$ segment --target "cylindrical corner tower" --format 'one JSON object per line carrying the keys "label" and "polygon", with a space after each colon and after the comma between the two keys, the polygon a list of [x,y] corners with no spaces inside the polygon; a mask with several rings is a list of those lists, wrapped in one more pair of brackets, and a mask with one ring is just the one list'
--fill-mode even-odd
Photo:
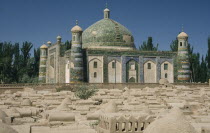
{"label": "cylindrical corner tower", "polygon": [[84,81],[84,77],[83,60],[82,43],[82,28],[80,27],[76,24],[76,26],[75,26],[71,29],[72,35],[72,40],[71,57],[70,74],[70,83],[84,82],[82,81]]}
{"label": "cylindrical corner tower", "polygon": [[62,37],[61,36],[57,36],[57,43],[60,44],[61,44],[61,41]]}
{"label": "cylindrical corner tower", "polygon": [[47,52],[48,48],[47,45],[43,44],[40,48],[40,59],[39,74],[39,82],[42,83],[46,83],[46,68],[47,56]]}
{"label": "cylindrical corner tower", "polygon": [[177,36],[178,40],[178,55],[177,59],[178,63],[177,61],[178,65],[177,63],[178,69],[178,82],[190,82],[190,74],[191,76],[190,65],[188,51],[188,35],[184,32],[182,32]]}

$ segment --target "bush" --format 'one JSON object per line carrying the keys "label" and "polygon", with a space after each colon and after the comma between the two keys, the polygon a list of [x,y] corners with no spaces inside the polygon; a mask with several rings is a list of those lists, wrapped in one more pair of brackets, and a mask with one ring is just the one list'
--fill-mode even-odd
{"label": "bush", "polygon": [[75,90],[75,95],[81,99],[87,99],[94,95],[94,94],[99,90],[95,88],[97,87],[84,85],[80,85],[76,87]]}
{"label": "bush", "polygon": [[63,86],[56,88],[57,93],[58,92],[63,91],[73,91],[73,89],[69,86]]}
{"label": "bush", "polygon": [[99,123],[99,120],[95,120],[97,121],[91,122],[90,121],[89,126],[93,128],[93,129],[97,129],[96,128]]}
{"label": "bush", "polygon": [[30,77],[26,74],[24,74],[20,80],[19,82],[22,83],[39,83],[39,79],[37,75],[37,77]]}

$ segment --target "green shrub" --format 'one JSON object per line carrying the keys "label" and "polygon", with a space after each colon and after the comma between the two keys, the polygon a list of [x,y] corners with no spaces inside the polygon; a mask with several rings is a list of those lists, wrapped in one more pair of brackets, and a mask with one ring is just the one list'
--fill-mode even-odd
{"label": "green shrub", "polygon": [[81,99],[87,99],[94,95],[98,90],[95,86],[81,85],[75,85],[71,86],[61,86],[56,88],[57,93],[58,92],[63,91],[71,91],[75,93],[75,96],[79,97]]}
{"label": "green shrub", "polygon": [[89,126],[93,128],[94,130],[96,128],[99,123],[99,120],[95,120],[97,121],[91,122],[90,121]]}
{"label": "green shrub", "polygon": [[75,91],[75,95],[81,99],[87,99],[94,95],[94,94],[99,90],[95,88],[97,87],[84,85],[78,85],[80,86],[76,86],[74,89]]}
{"label": "green shrub", "polygon": [[57,87],[56,90],[57,92],[64,91],[73,91],[72,87],[68,86],[59,86],[61,87]]}

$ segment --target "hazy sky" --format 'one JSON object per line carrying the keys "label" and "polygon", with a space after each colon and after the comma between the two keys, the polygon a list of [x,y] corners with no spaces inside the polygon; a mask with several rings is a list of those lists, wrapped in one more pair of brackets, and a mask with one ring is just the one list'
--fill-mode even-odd
{"label": "hazy sky", "polygon": [[[178,34],[181,30],[182,24],[184,25],[184,30],[189,36],[189,41],[193,46],[195,51],[205,55],[207,51],[207,39],[210,34],[210,0],[108,0],[108,7],[111,11],[111,19],[112,19],[120,23],[129,29],[132,33],[134,37],[137,48],[143,41],[147,40],[147,36],[152,36],[155,44],[159,42],[159,50],[169,50],[171,41],[175,39]],[[103,11],[105,7],[106,0],[0,0],[0,41],[10,41],[15,42],[30,41],[37,47],[41,46],[44,42],[50,41],[54,43],[57,35],[61,35],[64,41],[71,40],[71,35],[70,30],[75,24],[75,20],[79,19],[79,25],[84,29],[103,18]]]}

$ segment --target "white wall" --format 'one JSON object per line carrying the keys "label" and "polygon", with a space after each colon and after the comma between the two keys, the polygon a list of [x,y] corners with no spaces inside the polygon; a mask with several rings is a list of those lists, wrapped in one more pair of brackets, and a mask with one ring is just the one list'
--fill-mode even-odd
{"label": "white wall", "polygon": [[65,68],[65,83],[70,83],[70,64],[71,63],[67,62]]}
{"label": "white wall", "polygon": [[[115,60],[114,60],[110,62],[109,61],[108,68],[108,82],[111,83],[115,83],[115,78],[116,80],[116,83],[122,83],[121,79],[122,75],[122,67],[120,62],[118,61],[116,61],[116,67],[117,68],[112,68],[112,62],[115,62]],[[115,73],[116,70],[116,74]],[[116,79],[115,76],[116,75]]]}
{"label": "white wall", "polygon": [[[167,72],[168,77],[167,75],[167,81],[168,79],[169,83],[174,83],[174,74],[173,65],[170,63],[166,61],[162,63],[161,66],[161,79],[165,79],[165,75]],[[168,70],[164,70],[164,64],[168,64]]]}
{"label": "white wall", "polygon": [[[103,56],[88,56],[88,61],[89,67],[88,65],[89,69],[89,83],[103,83]],[[97,68],[94,68],[94,62],[97,62]],[[98,73],[97,74],[97,77],[94,77],[94,72]]]}
{"label": "white wall", "polygon": [[[156,64],[155,63],[151,61],[146,61],[148,62],[144,63],[144,83],[157,83],[156,78],[157,73],[156,70]],[[151,63],[151,69],[148,69],[148,63]]]}

